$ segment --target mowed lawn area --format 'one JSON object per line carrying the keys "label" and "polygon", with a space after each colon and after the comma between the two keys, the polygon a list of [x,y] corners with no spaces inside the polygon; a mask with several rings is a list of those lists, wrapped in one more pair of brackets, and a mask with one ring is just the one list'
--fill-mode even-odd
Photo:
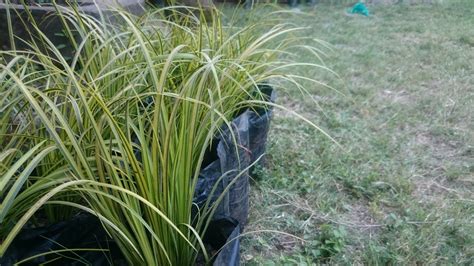
{"label": "mowed lawn area", "polygon": [[[312,97],[304,96],[295,88],[279,92],[278,102],[310,119],[338,141],[342,148],[302,121],[284,111],[277,111],[271,128],[265,169],[261,168],[252,185],[250,221],[245,231],[251,232],[243,238],[242,262],[247,265],[316,264],[326,263],[333,264],[358,263],[375,265],[392,264],[459,264],[472,265],[474,261],[474,1],[445,1],[438,5],[384,5],[370,6],[371,17],[345,15],[346,6],[321,4],[313,8],[301,6],[298,14],[279,14],[288,22],[307,27],[306,35],[328,42],[331,46],[319,45],[324,65],[333,70],[337,75],[323,69],[309,74],[332,88],[304,83]],[[266,16],[267,10],[258,12],[252,17]],[[301,61],[307,60],[308,54],[300,53]],[[299,67],[298,72],[305,73],[309,68]],[[264,230],[275,230],[287,233],[264,232]]]}

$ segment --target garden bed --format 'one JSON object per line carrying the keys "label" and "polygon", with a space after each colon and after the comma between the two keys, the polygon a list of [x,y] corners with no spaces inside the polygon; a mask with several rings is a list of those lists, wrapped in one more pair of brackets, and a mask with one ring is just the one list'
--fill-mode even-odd
{"label": "garden bed", "polygon": [[[232,122],[232,132],[228,129],[223,129],[222,134],[215,139],[217,145],[213,145],[206,155],[207,161],[200,174],[193,201],[199,208],[193,211],[193,216],[206,214],[198,213],[200,209],[204,209],[206,204],[212,204],[219,200],[219,206],[212,215],[213,219],[209,225],[203,240],[209,254],[215,254],[214,265],[239,265],[240,257],[240,233],[247,222],[249,206],[249,170],[251,165],[256,163],[263,156],[272,113],[272,109],[263,105],[261,108],[247,109],[237,116]],[[111,238],[97,217],[86,213],[80,212],[67,221],[36,227],[31,225],[23,230],[7,251],[6,255],[0,259],[0,265],[9,265],[25,260],[32,264],[41,264],[52,260],[63,265],[79,265],[85,263],[92,265],[103,265],[109,263],[116,265],[127,265],[126,261],[115,242]],[[266,97],[268,101],[275,101],[275,94],[269,85],[262,85],[258,88]],[[141,153],[135,155],[141,158]]]}
{"label": "garden bed", "polygon": [[[0,51],[0,55],[12,57],[0,71],[0,92],[3,96],[0,133],[2,145],[0,167],[3,203],[0,213],[0,240],[0,256],[9,261],[17,261],[23,258],[11,258],[15,253],[10,250],[20,239],[30,239],[29,244],[42,246],[41,242],[29,237],[28,230],[46,230],[66,221],[74,221],[78,215],[95,216],[97,222],[115,242],[128,265],[193,265],[201,260],[210,264],[225,249],[230,249],[227,264],[238,263],[238,241],[222,246],[229,239],[238,234],[247,221],[248,212],[249,172],[263,152],[274,95],[270,86],[257,84],[277,84],[281,89],[285,80],[292,84],[299,84],[287,71],[295,67],[284,50],[294,48],[299,39],[292,34],[300,28],[280,26],[262,30],[252,26],[223,25],[216,10],[210,10],[211,19],[203,23],[191,10],[169,7],[148,12],[139,18],[118,12],[125,23],[119,26],[107,25],[79,12],[67,17],[72,25],[65,24],[70,41],[75,49],[72,59],[67,59],[53,42],[31,43],[33,49],[28,53],[13,51]],[[85,245],[76,250],[68,244],[63,250],[51,251],[53,257],[59,252],[98,252]],[[109,247],[110,238],[98,247]],[[43,35],[41,29],[35,27],[37,37]],[[34,259],[45,259],[40,251]],[[54,241],[44,242],[47,248]],[[57,13],[63,20],[66,14]]]}

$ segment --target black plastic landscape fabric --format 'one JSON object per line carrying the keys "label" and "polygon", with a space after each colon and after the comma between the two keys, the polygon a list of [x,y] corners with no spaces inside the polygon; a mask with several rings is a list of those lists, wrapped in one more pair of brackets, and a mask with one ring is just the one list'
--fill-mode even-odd
{"label": "black plastic landscape fabric", "polygon": [[[213,202],[221,195],[223,196],[204,237],[204,243],[211,248],[211,252],[219,252],[212,265],[227,265],[232,266],[239,265],[240,257],[240,241],[238,237],[247,221],[249,206],[249,166],[264,153],[272,113],[272,109],[268,107],[249,109],[243,112],[231,122],[232,132],[225,128],[216,140],[206,156],[206,165],[201,171],[196,187],[194,201],[198,207],[202,207],[208,198]],[[0,261],[0,266],[11,265],[27,258],[38,256],[22,265],[37,265],[49,262],[48,265],[127,265],[126,261],[117,246],[110,237],[96,216],[81,213],[73,217],[68,221],[42,227],[32,228],[24,228],[14,241]],[[260,92],[273,102],[275,98],[275,93],[269,85],[259,85]],[[228,188],[227,194],[222,193]],[[75,249],[67,252],[66,249]]]}

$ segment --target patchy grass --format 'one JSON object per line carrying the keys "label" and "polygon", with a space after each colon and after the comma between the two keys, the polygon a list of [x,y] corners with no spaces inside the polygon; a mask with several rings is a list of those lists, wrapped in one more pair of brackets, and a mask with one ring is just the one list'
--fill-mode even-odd
{"label": "patchy grass", "polygon": [[279,96],[279,101],[315,121],[338,141],[345,149],[340,149],[329,140],[297,119],[282,112],[277,112],[270,135],[266,168],[261,168],[252,188],[250,223],[245,230],[274,229],[290,233],[305,239],[304,243],[284,235],[261,233],[245,237],[243,244],[243,263],[251,265],[334,263],[389,264],[472,264],[474,256],[474,47],[474,12],[472,1],[466,0],[454,4],[420,5],[371,6],[372,17],[346,16],[342,5],[319,5],[315,8],[302,8],[308,15],[286,15],[289,22],[311,27],[307,35],[327,41],[334,46],[324,59],[326,65],[341,76],[337,77],[327,72],[309,73],[340,91],[343,95],[323,87],[308,87],[321,109],[311,100],[303,97],[297,92]]}

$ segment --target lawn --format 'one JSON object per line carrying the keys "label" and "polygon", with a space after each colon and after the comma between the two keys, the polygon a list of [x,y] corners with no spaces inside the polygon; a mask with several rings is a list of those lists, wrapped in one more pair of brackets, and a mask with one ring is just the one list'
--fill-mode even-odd
{"label": "lawn", "polygon": [[[333,70],[337,75],[325,70],[308,74],[303,66],[297,71],[313,76],[331,87],[306,85],[312,97],[304,97],[295,89],[279,93],[278,102],[313,121],[339,142],[342,149],[326,137],[287,112],[277,110],[271,129],[265,166],[253,182],[252,189],[250,222],[246,228],[247,232],[256,230],[261,232],[247,234],[243,241],[242,262],[249,265],[300,264],[328,263],[333,264],[359,263],[364,264],[474,264],[474,2],[468,0],[434,5],[387,5],[370,6],[371,17],[344,15],[345,6],[318,4],[316,8],[302,7],[300,14],[282,14],[288,22],[307,27],[306,35],[331,43],[329,48],[320,45],[325,66]],[[304,240],[285,234],[262,232],[268,229],[289,233]],[[301,54],[301,60],[305,60],[308,55]]]}

